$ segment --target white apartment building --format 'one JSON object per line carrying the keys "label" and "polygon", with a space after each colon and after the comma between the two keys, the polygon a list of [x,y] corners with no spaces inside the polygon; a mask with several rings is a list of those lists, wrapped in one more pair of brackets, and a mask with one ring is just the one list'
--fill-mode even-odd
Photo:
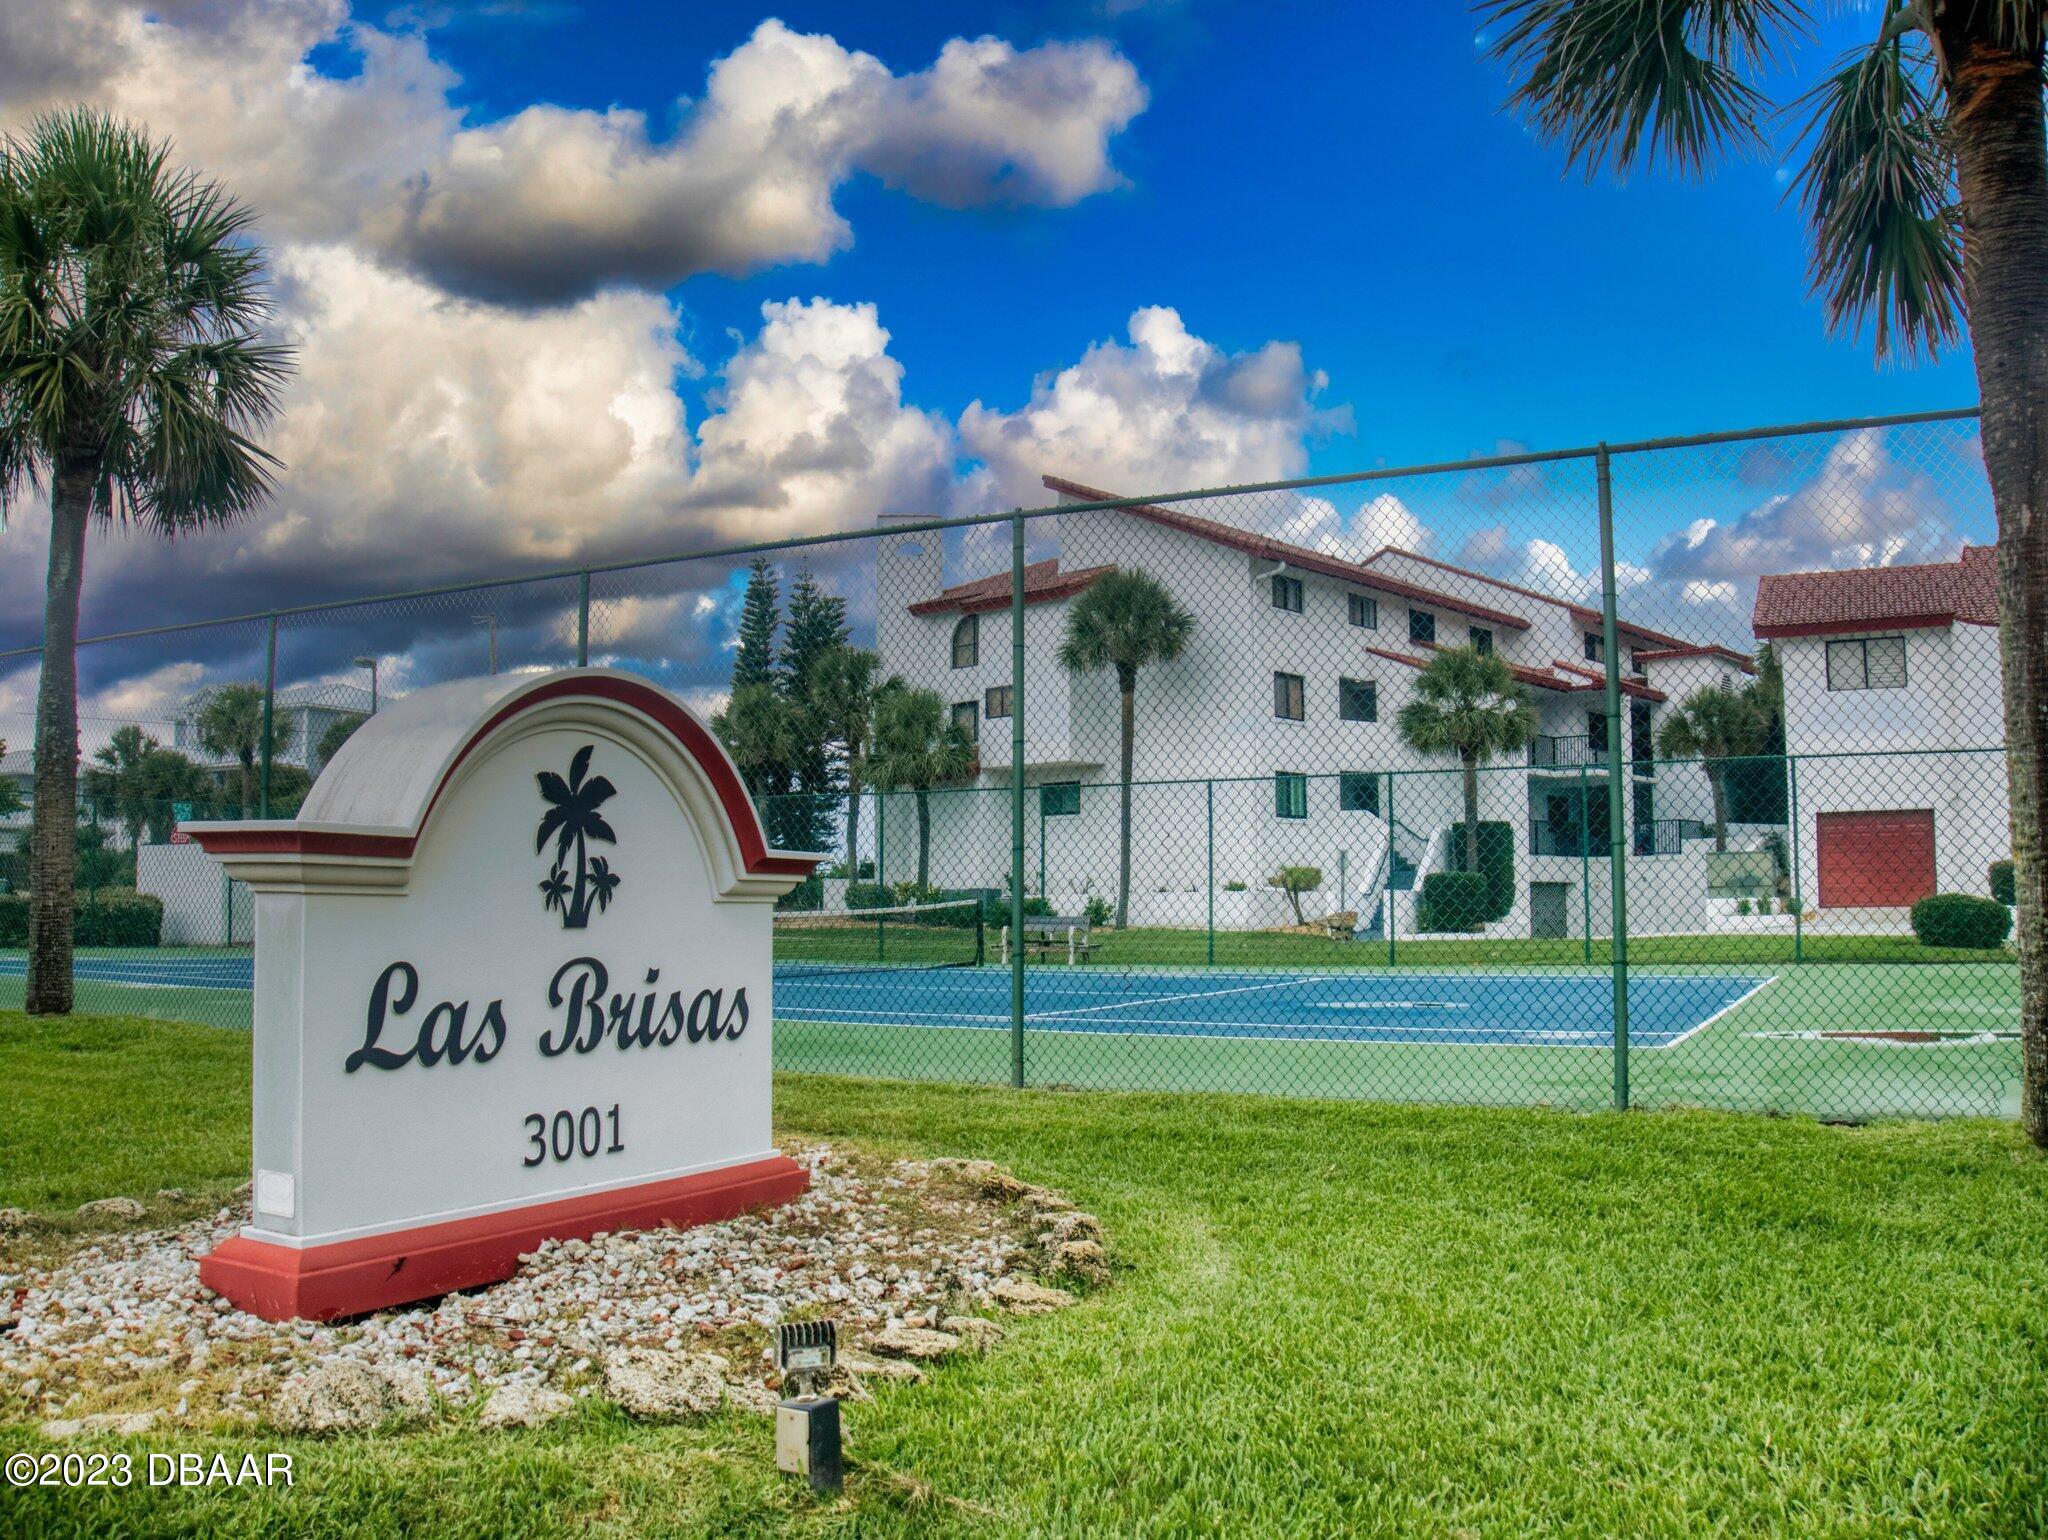
{"label": "white apartment building", "polygon": [[[1113,672],[1069,673],[1057,659],[1070,605],[1107,571],[1140,569],[1161,582],[1196,621],[1182,657],[1142,669],[1136,688],[1131,923],[1198,926],[1241,927],[1283,923],[1288,903],[1267,881],[1282,866],[1317,866],[1324,880],[1304,911],[1355,910],[1369,935],[1387,923],[1412,934],[1421,875],[1453,864],[1446,848],[1464,807],[1455,760],[1420,754],[1402,741],[1395,720],[1433,650],[1470,644],[1495,650],[1530,690],[1541,718],[1530,749],[1481,773],[1481,816],[1515,831],[1515,907],[1491,933],[1558,936],[1606,922],[1606,728],[1598,610],[1396,548],[1354,562],[1170,506],[1071,513],[1037,526],[1057,539],[1058,555],[1026,569],[1024,783],[1039,790],[1028,806],[1026,874],[1062,913],[1115,893],[1118,833],[1118,692]],[[947,583],[940,543],[929,534],[886,537],[879,557],[877,647],[884,671],[940,695],[980,743],[980,771],[971,787],[933,793],[932,881],[944,887],[1001,887],[1008,870],[1011,694],[1010,574]],[[1751,666],[1743,655],[1624,622],[1628,786],[1626,832],[1645,869],[1675,858],[1665,901],[1657,878],[1632,874],[1631,903],[1670,909],[1668,929],[1696,926],[1711,811],[1707,783],[1696,767],[1654,766],[1651,745],[1660,710],[1704,684],[1737,684]],[[907,794],[893,794],[871,820],[889,880],[914,874],[916,832]],[[1070,502],[1113,496],[1048,476],[1045,484]]]}
{"label": "white apartment building", "polygon": [[1966,546],[1957,562],[1771,575],[1760,579],[1752,629],[1776,648],[1784,671],[1787,745],[1796,765],[1796,841],[1806,903],[1822,910],[1895,909],[1940,890],[1988,894],[1990,864],[2011,854],[1994,547]]}
{"label": "white apartment building", "polygon": [[[372,710],[372,693],[354,685],[302,684],[277,689],[273,705],[273,720],[282,743],[275,759],[316,774],[322,766],[316,762],[321,741],[334,723],[366,715]],[[234,761],[210,754],[199,741],[198,720],[213,692],[206,688],[185,699],[171,714],[172,739],[169,746],[222,777],[236,768]]]}

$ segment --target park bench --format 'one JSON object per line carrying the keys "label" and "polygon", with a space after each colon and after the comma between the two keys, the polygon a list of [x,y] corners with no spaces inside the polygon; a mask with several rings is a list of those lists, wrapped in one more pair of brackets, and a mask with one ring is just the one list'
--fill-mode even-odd
{"label": "park bench", "polygon": [[[1026,956],[1047,957],[1064,948],[1069,964],[1085,960],[1095,947],[1090,935],[1090,923],[1086,916],[1027,916],[1023,919],[1022,938]],[[1003,961],[1009,962],[1009,926],[1003,926]]]}

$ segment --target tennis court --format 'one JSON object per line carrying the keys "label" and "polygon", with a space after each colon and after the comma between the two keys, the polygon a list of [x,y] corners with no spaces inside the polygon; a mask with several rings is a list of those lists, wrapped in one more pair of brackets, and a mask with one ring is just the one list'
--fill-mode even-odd
{"label": "tennis court", "polygon": [[[1257,1040],[1600,1048],[1611,1045],[1611,983],[1606,973],[1505,973],[1098,972],[1057,966],[1032,968],[1025,1024],[1035,1031]],[[1010,974],[997,966],[946,966],[943,960],[864,963],[845,958],[796,958],[777,965],[776,1010],[779,1019],[951,1030],[1007,1027]],[[1653,1049],[1682,1041],[1774,982],[1770,976],[1651,974],[1631,978],[1631,1039],[1636,1048]],[[208,955],[78,958],[76,976],[82,981],[152,990],[249,990],[253,963],[246,952]],[[0,975],[20,975],[21,957],[0,957]]]}

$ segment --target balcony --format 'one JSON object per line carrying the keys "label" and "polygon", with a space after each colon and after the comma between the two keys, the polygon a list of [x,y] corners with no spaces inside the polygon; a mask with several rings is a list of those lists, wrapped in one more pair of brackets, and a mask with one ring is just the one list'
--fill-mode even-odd
{"label": "balcony", "polygon": [[1528,764],[1533,768],[1558,769],[1604,768],[1606,761],[1605,745],[1595,748],[1589,735],[1567,736],[1540,735],[1532,739],[1528,747]]}
{"label": "balcony", "polygon": [[1694,819],[1656,819],[1635,824],[1633,847],[1635,855],[1645,857],[1681,854],[1686,841],[1712,837],[1712,827],[1703,821]]}

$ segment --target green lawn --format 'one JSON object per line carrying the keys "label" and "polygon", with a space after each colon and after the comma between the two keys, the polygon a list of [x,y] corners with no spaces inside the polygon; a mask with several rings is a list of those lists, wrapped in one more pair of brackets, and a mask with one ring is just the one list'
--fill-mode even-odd
{"label": "green lawn", "polygon": [[[2004,1122],[1836,1126],[1700,1112],[1577,1115],[1228,1097],[1053,1093],[784,1076],[777,1111],[785,1130],[890,1151],[991,1156],[1102,1214],[1119,1257],[1119,1281],[1071,1312],[1018,1326],[998,1352],[846,1411],[853,1469],[845,1501],[823,1506],[772,1473],[767,1421],[733,1416],[681,1427],[640,1427],[599,1406],[540,1434],[484,1435],[458,1415],[404,1434],[293,1443],[301,1482],[292,1492],[0,1492],[0,1533],[500,1536],[504,1534],[1167,1534],[2036,1536],[2048,1531],[2048,1165]],[[247,1037],[133,1021],[32,1022],[0,1013],[0,1066],[14,1092],[0,1152],[0,1202],[64,1208],[77,1195],[169,1185],[221,1188],[242,1179]],[[189,1431],[135,1442],[133,1448],[274,1449],[278,1438]]]}

